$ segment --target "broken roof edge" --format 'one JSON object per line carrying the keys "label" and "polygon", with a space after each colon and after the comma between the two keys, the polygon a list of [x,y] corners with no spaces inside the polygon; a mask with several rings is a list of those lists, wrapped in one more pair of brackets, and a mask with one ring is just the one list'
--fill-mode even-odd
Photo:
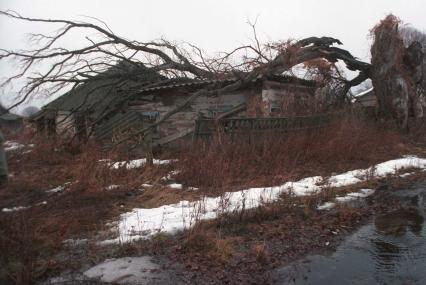
{"label": "broken roof edge", "polygon": [[[149,87],[141,88],[137,88],[117,89],[117,92],[127,92],[142,93],[174,89],[174,88],[191,87],[198,87],[211,84],[228,83],[236,82],[240,78],[234,77],[235,78],[215,79],[205,79],[205,80],[185,78],[177,78],[177,80],[181,80],[186,82],[176,83],[176,79],[171,79],[172,83],[167,83],[163,81],[158,82],[158,86],[153,86],[156,82],[150,82]],[[295,84],[308,87],[309,88],[315,88],[318,84],[313,80],[303,79],[295,76],[285,75],[276,75],[262,76],[260,75],[251,81],[254,83],[262,82],[266,80],[286,84]],[[29,117],[29,120],[34,121],[48,113],[52,112],[61,111],[55,105],[58,101],[62,100],[64,96],[72,96],[76,92],[80,91],[83,86],[79,86],[76,90],[69,90],[51,102],[42,107],[40,111]],[[78,112],[78,110],[67,110],[71,112]]]}
{"label": "broken roof edge", "polygon": [[17,114],[9,113],[5,113],[1,115],[0,114],[0,119],[9,121],[23,119],[23,117]]}
{"label": "broken roof edge", "polygon": [[[213,79],[199,80],[195,79],[191,81],[181,83],[177,83],[167,84],[151,87],[136,89],[133,91],[140,93],[150,92],[154,91],[171,89],[175,88],[184,87],[193,87],[211,84],[230,82],[229,83],[235,82],[239,80],[238,78],[227,78],[225,79]],[[308,80],[300,78],[293,76],[282,75],[278,76],[267,76],[263,77],[259,75],[259,76],[252,80],[253,83],[258,82],[262,80],[268,80],[277,82],[282,83],[290,84],[291,83],[298,84],[309,87],[316,87],[317,85],[314,80]],[[122,92],[129,90],[118,90]]]}

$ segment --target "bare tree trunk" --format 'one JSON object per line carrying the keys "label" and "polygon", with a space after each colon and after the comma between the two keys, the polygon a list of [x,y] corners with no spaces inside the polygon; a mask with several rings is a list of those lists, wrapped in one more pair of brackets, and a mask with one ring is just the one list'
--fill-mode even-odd
{"label": "bare tree trunk", "polygon": [[373,30],[374,38],[374,42],[371,49],[372,61],[372,69],[371,78],[378,101],[378,112],[379,116],[385,119],[395,119],[402,130],[408,130],[408,120],[410,116],[418,118],[423,117],[423,109],[421,97],[423,93],[421,89],[422,69],[423,53],[420,43],[414,43],[407,48],[405,48],[399,29],[400,22],[394,15],[389,15],[376,26]]}

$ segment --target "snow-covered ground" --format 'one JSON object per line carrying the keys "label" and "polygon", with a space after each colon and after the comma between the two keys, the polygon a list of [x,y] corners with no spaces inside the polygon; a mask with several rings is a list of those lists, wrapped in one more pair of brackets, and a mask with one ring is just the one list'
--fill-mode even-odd
{"label": "snow-covered ground", "polygon": [[109,191],[114,190],[120,188],[120,185],[113,184],[111,185],[110,185],[106,187],[105,188],[106,191]]}
{"label": "snow-covered ground", "polygon": [[[18,206],[7,208],[3,208],[1,211],[4,213],[8,213],[25,210],[30,208],[34,206],[38,206],[47,205],[47,201],[42,201],[44,202],[41,202],[31,206]],[[63,184],[65,185],[61,185],[45,191],[47,193],[51,194],[60,193],[66,190],[72,183],[73,182],[67,182]]]}
{"label": "snow-covered ground", "polygon": [[68,182],[64,183],[64,184],[48,190],[46,190],[46,193],[58,193],[62,192],[68,188],[72,183],[73,182]]}
{"label": "snow-covered ground", "polygon": [[14,141],[5,141],[4,144],[4,150],[7,152],[21,149],[25,147],[25,145],[19,143]]}
{"label": "snow-covered ground", "polygon": [[54,188],[47,190],[45,191],[48,193],[56,193],[63,192],[65,189],[65,187],[61,185],[62,186],[58,186]]}
{"label": "snow-covered ground", "polygon": [[23,153],[26,153],[31,152],[31,148],[35,147],[34,146],[34,144],[29,144],[25,145],[15,141],[5,141],[3,145],[4,145],[4,150],[7,152],[15,151],[23,149],[28,149]]}
{"label": "snow-covered ground", "polygon": [[168,185],[166,185],[170,188],[180,190],[184,187],[182,186],[184,185],[176,183],[172,183]]}
{"label": "snow-covered ground", "polygon": [[3,207],[2,212],[6,213],[19,211],[24,210],[30,208],[29,206],[19,206],[15,207],[9,208],[4,208]]}
{"label": "snow-covered ground", "polygon": [[[361,182],[373,177],[382,177],[390,174],[394,174],[401,169],[414,167],[421,169],[426,169],[426,159],[420,158],[413,156],[406,156],[402,158],[388,161],[373,166],[366,169],[359,169],[332,176],[327,179],[320,176],[309,177],[293,182],[288,182],[280,186],[252,188],[234,192],[226,192],[222,196],[213,198],[205,198],[202,200],[193,202],[185,201],[181,201],[177,203],[149,209],[134,209],[130,212],[121,215],[117,224],[111,226],[118,231],[118,237],[114,239],[103,241],[102,244],[128,242],[149,237],[160,232],[171,233],[188,228],[194,225],[196,221],[215,218],[221,213],[239,211],[242,209],[249,209],[258,207],[265,203],[271,202],[278,199],[282,193],[290,193],[297,196],[309,195],[320,191],[325,188],[334,187],[341,187]],[[353,194],[357,196],[362,196],[362,192],[359,195]]]}
{"label": "snow-covered ground", "polygon": [[344,203],[363,198],[365,198],[374,194],[375,190],[371,189],[360,189],[360,191],[358,192],[354,192],[346,194],[348,195],[343,196],[339,196],[335,198],[335,202],[326,202],[323,204],[318,206],[317,209],[320,210],[328,210],[334,207],[335,207],[336,203]]}
{"label": "snow-covered ground", "polygon": [[[126,167],[126,169],[131,169],[143,167],[146,163],[146,158],[141,158],[143,159],[139,159],[127,161],[113,162],[109,162],[109,165],[114,169],[118,169],[124,167]],[[156,165],[162,165],[169,164],[175,161],[176,160],[165,160],[153,159],[153,164]],[[105,162],[108,160],[100,160],[100,162]]]}
{"label": "snow-covered ground", "polygon": [[177,175],[180,172],[176,170],[173,170],[171,171],[165,176],[160,179],[163,181],[168,181],[173,180],[173,177]]}
{"label": "snow-covered ground", "polygon": [[[3,208],[2,211],[3,213],[7,213],[19,211],[25,210],[30,208],[33,206],[15,206],[17,207],[7,208]],[[45,201],[41,202],[34,205],[37,206],[47,205],[47,201]]]}
{"label": "snow-covered ground", "polygon": [[108,259],[84,272],[84,275],[88,278],[97,279],[103,282],[125,284],[152,284],[148,282],[154,283],[167,280],[160,270],[160,266],[152,261],[152,258],[148,256],[143,256],[141,257],[125,257],[117,259]]}

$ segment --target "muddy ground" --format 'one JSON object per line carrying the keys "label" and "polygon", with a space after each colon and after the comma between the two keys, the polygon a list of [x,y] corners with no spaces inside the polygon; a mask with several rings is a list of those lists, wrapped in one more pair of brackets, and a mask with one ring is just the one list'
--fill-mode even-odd
{"label": "muddy ground", "polygon": [[63,256],[64,260],[72,257],[75,272],[79,272],[108,258],[139,256],[150,257],[158,267],[154,276],[148,284],[280,284],[282,277],[277,275],[277,269],[308,255],[327,253],[333,250],[349,235],[376,216],[393,210],[399,207],[398,200],[390,198],[389,192],[399,189],[408,189],[413,185],[426,179],[425,172],[420,172],[406,177],[389,177],[337,190],[334,194],[351,191],[369,186],[378,190],[372,197],[349,204],[343,204],[328,211],[315,210],[319,197],[293,198],[285,197],[280,201],[261,210],[254,210],[244,216],[228,216],[216,221],[201,222],[195,229],[172,236],[159,235],[148,241],[141,241],[120,246],[108,247],[98,247],[88,242],[68,247],[69,253]]}

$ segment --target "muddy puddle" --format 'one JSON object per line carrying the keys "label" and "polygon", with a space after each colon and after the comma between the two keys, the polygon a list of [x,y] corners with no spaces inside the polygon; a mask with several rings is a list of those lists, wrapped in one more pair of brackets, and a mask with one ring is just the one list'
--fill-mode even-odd
{"label": "muddy puddle", "polygon": [[371,221],[346,239],[336,250],[328,255],[314,255],[277,270],[279,284],[426,284],[426,184],[417,186],[411,189],[406,189],[397,191],[387,198],[400,200],[399,207],[386,214],[374,217]]}

